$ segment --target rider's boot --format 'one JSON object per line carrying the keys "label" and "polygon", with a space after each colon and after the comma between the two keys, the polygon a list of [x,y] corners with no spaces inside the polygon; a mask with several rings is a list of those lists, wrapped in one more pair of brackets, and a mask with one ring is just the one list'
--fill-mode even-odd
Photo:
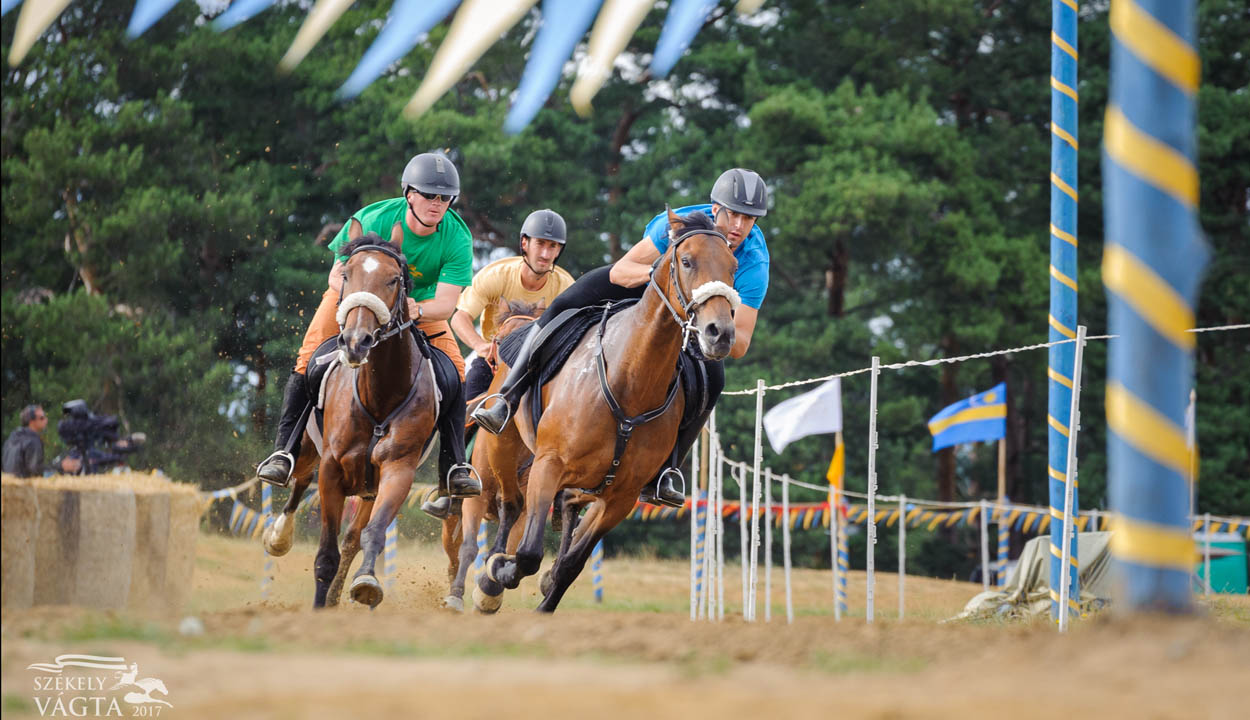
{"label": "rider's boot", "polygon": [[463,383],[450,360],[443,355],[435,361],[436,376],[442,395],[442,411],[437,423],[440,438],[439,459],[440,482],[439,495],[455,498],[477,497],[482,491],[481,483],[471,465],[466,462],[465,441],[465,407]]}
{"label": "rider's boot", "polygon": [[440,520],[446,519],[449,515],[453,504],[453,499],[449,496],[444,495],[432,497],[423,502],[420,509],[428,515]]}
{"label": "rider's boot", "polygon": [[[685,500],[684,488],[685,484],[683,475],[680,469],[675,467],[665,467],[659,475],[644,487],[640,494],[640,500],[643,502],[680,508],[684,506]],[[680,490],[676,485],[680,483]]]}
{"label": "rider's boot", "polygon": [[[506,378],[498,393],[486,397],[471,416],[481,427],[493,434],[499,435],[507,425],[513,414],[520,397],[528,389],[530,375],[529,366],[536,339],[543,329],[534,324],[530,329]],[[490,408],[486,408],[486,401],[492,398],[499,398]]]}
{"label": "rider's boot", "polygon": [[258,466],[256,474],[261,480],[279,487],[287,487],[299,451],[300,439],[310,400],[306,375],[297,372],[291,374],[285,387],[282,411],[275,443],[275,451]]}

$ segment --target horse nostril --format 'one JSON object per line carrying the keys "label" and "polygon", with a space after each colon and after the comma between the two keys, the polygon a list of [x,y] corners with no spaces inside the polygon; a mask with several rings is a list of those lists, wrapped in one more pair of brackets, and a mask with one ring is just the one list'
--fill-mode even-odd
{"label": "horse nostril", "polygon": [[721,332],[716,323],[709,323],[705,328],[705,334],[709,339],[714,341],[720,336]]}

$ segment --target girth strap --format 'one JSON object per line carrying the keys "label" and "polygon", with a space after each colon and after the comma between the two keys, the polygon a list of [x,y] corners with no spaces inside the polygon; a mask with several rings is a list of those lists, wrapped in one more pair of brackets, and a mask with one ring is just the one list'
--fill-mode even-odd
{"label": "girth strap", "polygon": [[607,372],[603,341],[609,314],[609,305],[604,311],[598,330],[599,347],[596,354],[598,375],[604,397],[617,423],[617,432],[614,449],[614,454],[610,469],[598,486],[584,492],[597,495],[613,483],[624,452],[635,427],[651,421],[667,412],[674,401],[679,383],[680,373],[676,374],[670,384],[666,399],[661,406],[633,417],[628,417],[612,393],[607,380]]}
{"label": "girth strap", "polygon": [[418,371],[404,400],[381,422],[377,421],[360,399],[358,388],[358,378],[359,368],[353,369],[352,387],[354,400],[357,406],[374,425],[364,460],[365,464],[365,494],[371,494],[376,493],[377,488],[374,482],[374,466],[372,460],[372,454],[377,444],[389,431],[390,424],[404,411],[415,396],[419,385],[420,371],[420,364],[418,364]]}

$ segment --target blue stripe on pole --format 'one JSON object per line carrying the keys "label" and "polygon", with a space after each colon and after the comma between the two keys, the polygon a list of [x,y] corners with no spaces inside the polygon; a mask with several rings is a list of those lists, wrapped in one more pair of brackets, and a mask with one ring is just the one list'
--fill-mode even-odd
{"label": "blue stripe on pole", "polygon": [[585,34],[602,4],[602,0],[544,0],[542,8],[542,21],[520,84],[514,96],[513,104],[504,123],[504,131],[513,135],[524,129],[542,107],[558,82],[564,67],[571,56],[577,43]]}
{"label": "blue stripe on pole", "polygon": [[[1079,187],[1077,175],[1077,150],[1064,136],[1078,142],[1078,101],[1062,89],[1078,92],[1077,59],[1052,38],[1051,53],[1051,225],[1072,238],[1077,238],[1077,201],[1054,178],[1075,192]],[[1078,324],[1077,306],[1078,292],[1057,277],[1056,273],[1074,282],[1077,278],[1077,250],[1073,243],[1050,233],[1050,312],[1049,341],[1053,342],[1072,338]],[[1077,11],[1063,0],[1052,0],[1052,34],[1071,49],[1078,48]],[[1052,376],[1048,382],[1048,415],[1064,426],[1069,423],[1073,390]],[[1050,467],[1061,473],[1067,472],[1068,436],[1052,425],[1048,425],[1048,459]],[[1074,368],[1075,342],[1051,347],[1048,356],[1049,368],[1063,378],[1072,380]],[[1049,502],[1052,511],[1062,514],[1065,502],[1065,484],[1052,476],[1048,478]],[[1065,571],[1055,551],[1050,556],[1049,582],[1051,588],[1059,588]],[[1049,529],[1052,549],[1061,550],[1063,522],[1052,522]],[[1079,597],[1079,582],[1076,568],[1066,568],[1070,597]],[[1075,533],[1070,545],[1071,558],[1078,559]],[[1072,512],[1079,511],[1079,496],[1074,486]],[[1051,599],[1051,617],[1058,619],[1058,602]],[[1062,326],[1067,332],[1059,330],[1053,322]]]}
{"label": "blue stripe on pole", "polygon": [[[1108,120],[1120,112],[1118,134],[1109,132],[1103,156],[1107,245],[1103,276],[1108,288],[1109,330],[1121,338],[1110,343],[1108,358],[1108,493],[1111,507],[1120,517],[1111,548],[1123,582],[1122,600],[1129,609],[1185,611],[1191,609],[1192,542],[1187,514],[1188,488],[1183,468],[1170,459],[1182,454],[1186,396],[1193,377],[1192,340],[1175,330],[1191,318],[1208,252],[1190,198],[1162,187],[1175,179],[1175,158],[1193,174],[1196,153],[1195,98],[1159,71],[1176,71],[1185,59],[1178,53],[1138,58],[1132,48],[1159,51],[1159,44],[1140,29],[1156,21],[1166,26],[1193,53],[1196,37],[1194,0],[1114,0],[1112,11],[1112,65]],[[1169,301],[1157,288],[1159,281],[1170,287],[1177,300]],[[1145,295],[1145,302],[1130,302],[1127,298]],[[1172,327],[1172,335],[1160,333],[1160,326]]]}
{"label": "blue stripe on pole", "polygon": [[161,18],[176,4],[179,0],[137,0],[136,4],[127,28],[127,36],[132,39],[137,38]]}
{"label": "blue stripe on pole", "polygon": [[656,78],[661,78],[668,74],[695,37],[717,3],[707,0],[674,0],[667,16],[653,55],[650,71]]}
{"label": "blue stripe on pole", "polygon": [[336,97],[344,99],[354,98],[386,70],[388,66],[411,51],[421,37],[442,20],[459,4],[459,0],[395,0],[385,24],[378,36],[348,78],[336,93]]}
{"label": "blue stripe on pole", "polygon": [[213,21],[213,29],[219,32],[227,30],[250,19],[272,5],[275,0],[234,0],[226,10]]}
{"label": "blue stripe on pole", "polygon": [[600,539],[593,548],[592,553],[592,569],[593,577],[594,599],[596,603],[602,603],[603,599],[603,579],[602,575],[603,555],[604,552],[602,539]]}
{"label": "blue stripe on pole", "polygon": [[0,16],[2,16],[10,10],[20,4],[21,0],[3,0],[0,3]]}

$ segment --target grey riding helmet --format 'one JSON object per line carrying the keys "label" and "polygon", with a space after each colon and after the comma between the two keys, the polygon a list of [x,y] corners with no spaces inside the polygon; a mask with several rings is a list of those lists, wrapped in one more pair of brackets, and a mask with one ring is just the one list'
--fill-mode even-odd
{"label": "grey riding helmet", "polygon": [[767,187],[760,175],[752,171],[740,168],[734,168],[722,173],[713,186],[710,196],[712,202],[731,211],[756,217],[764,217],[767,213],[767,202],[768,194]]}
{"label": "grey riding helmet", "polygon": [[405,196],[410,188],[424,193],[450,195],[454,198],[460,194],[460,183],[457,168],[446,156],[432,153],[423,153],[413,157],[404,168],[401,178],[401,185]]}
{"label": "grey riding helmet", "polygon": [[544,239],[556,242],[565,246],[567,239],[567,231],[565,221],[560,214],[550,209],[542,209],[533,212],[526,218],[520,231],[521,236]]}

